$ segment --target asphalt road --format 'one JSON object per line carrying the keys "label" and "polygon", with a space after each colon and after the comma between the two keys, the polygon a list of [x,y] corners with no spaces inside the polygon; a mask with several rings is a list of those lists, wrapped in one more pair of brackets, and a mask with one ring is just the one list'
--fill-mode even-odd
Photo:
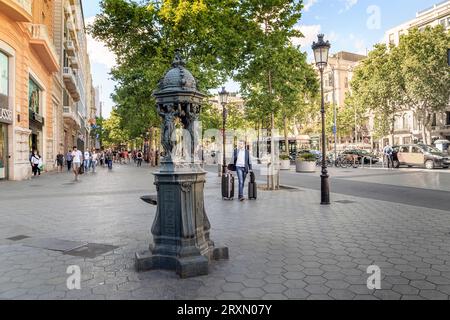
{"label": "asphalt road", "polygon": [[[436,209],[450,211],[450,191],[421,188],[391,184],[377,183],[366,181],[361,181],[349,180],[355,175],[349,171],[348,176],[343,175],[341,170],[339,177],[330,177],[331,202],[337,198],[332,195],[349,195],[357,197],[410,205],[419,207]],[[307,174],[298,174],[294,172],[285,172],[281,171],[280,182],[281,185],[316,190],[320,190],[320,169],[315,175]],[[408,176],[408,173],[393,173],[388,171],[378,172],[374,171],[366,175],[362,174],[357,175],[359,180],[381,175],[391,176],[397,174],[399,175],[399,179]],[[255,173],[258,181],[266,181],[267,177],[259,175],[259,169]],[[211,172],[217,172],[217,166],[205,168]]]}

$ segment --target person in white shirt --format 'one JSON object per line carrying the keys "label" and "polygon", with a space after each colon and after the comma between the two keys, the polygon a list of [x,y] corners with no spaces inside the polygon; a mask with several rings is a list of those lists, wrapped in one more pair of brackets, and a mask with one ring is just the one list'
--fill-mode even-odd
{"label": "person in white shirt", "polygon": [[235,165],[239,183],[239,201],[245,201],[244,194],[244,190],[245,180],[247,175],[252,169],[252,165],[250,159],[250,154],[248,150],[246,150],[244,141],[239,141],[238,148],[234,152],[234,165]]}
{"label": "person in white shirt", "polygon": [[75,181],[78,181],[78,177],[80,168],[82,164],[83,155],[82,155],[81,151],[77,150],[77,147],[75,146],[73,147],[72,156],[72,164],[73,170],[75,177]]}
{"label": "person in white shirt", "polygon": [[38,173],[40,176],[40,169],[39,167],[42,162],[40,156],[39,156],[37,151],[35,149],[34,151],[30,159],[30,160],[32,167],[32,171],[35,177]]}
{"label": "person in white shirt", "polygon": [[393,168],[393,149],[390,145],[389,143],[384,147],[383,151],[384,155],[384,159],[387,160],[388,168]]}
{"label": "person in white shirt", "polygon": [[98,162],[99,156],[95,149],[93,149],[91,159],[91,166],[93,170],[93,173],[95,173],[97,164]]}
{"label": "person in white shirt", "polygon": [[88,172],[90,167],[91,157],[91,153],[86,148],[86,151],[84,153],[84,166],[85,172]]}

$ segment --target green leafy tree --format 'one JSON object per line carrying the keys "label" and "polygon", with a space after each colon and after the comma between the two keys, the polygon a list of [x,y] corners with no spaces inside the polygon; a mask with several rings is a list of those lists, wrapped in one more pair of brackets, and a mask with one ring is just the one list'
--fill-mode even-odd
{"label": "green leafy tree", "polygon": [[426,144],[431,144],[431,135],[433,115],[444,111],[449,104],[450,98],[450,68],[447,63],[447,51],[450,46],[450,32],[445,30],[441,25],[433,28],[429,27],[422,31],[415,28],[409,31],[407,35],[402,36],[399,46],[393,50],[392,55],[396,56],[400,62],[398,67],[404,80],[407,102],[422,123],[422,130],[423,139]]}
{"label": "green leafy tree", "polygon": [[117,57],[117,67],[113,69],[112,76],[118,83],[114,97],[123,126],[128,128],[132,137],[136,137],[160,120],[154,114],[154,102],[152,94],[164,72],[169,68],[176,50],[180,49],[187,62],[187,68],[192,71],[198,82],[199,89],[205,92],[225,81],[243,62],[247,53],[254,47],[250,31],[259,26],[249,16],[253,1],[218,0],[214,1],[190,0],[144,1],[140,3],[134,1],[116,0],[103,0],[100,4],[103,12],[97,16],[95,23],[89,30],[94,37],[103,42]]}
{"label": "green leafy tree", "polygon": [[405,98],[406,100],[404,79],[398,69],[401,62],[398,55],[394,55],[390,52],[395,48],[388,49],[386,45],[376,45],[373,51],[370,52],[368,58],[363,60],[355,70],[351,85],[353,90],[352,104],[358,109],[364,108],[373,110],[375,117],[379,135],[384,136],[390,134],[392,135],[392,141],[394,141],[394,127],[396,114],[406,109]]}
{"label": "green leafy tree", "polygon": [[130,135],[128,131],[122,127],[121,123],[121,119],[116,110],[112,110],[110,117],[103,122],[103,140],[104,146],[109,147],[116,147],[126,143],[130,140]]}

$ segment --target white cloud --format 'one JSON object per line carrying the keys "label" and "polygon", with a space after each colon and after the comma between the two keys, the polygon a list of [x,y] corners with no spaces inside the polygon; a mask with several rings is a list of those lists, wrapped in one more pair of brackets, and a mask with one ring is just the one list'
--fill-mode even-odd
{"label": "white cloud", "polygon": [[349,10],[358,3],[358,0],[341,0],[341,2],[344,2],[345,6],[345,8],[340,10],[339,9],[339,14],[340,14],[344,12]]}
{"label": "white cloud", "polygon": [[[101,42],[94,39],[91,35],[87,34],[86,36],[87,42],[87,48],[91,63],[93,64],[96,63],[105,65],[109,69],[113,68],[116,64],[116,56]],[[95,17],[91,17],[84,20],[87,26],[95,22]]]}
{"label": "white cloud", "polygon": [[312,45],[313,41],[317,41],[317,35],[320,33],[321,29],[321,25],[302,25],[295,28],[300,31],[304,36],[305,37],[301,38],[296,37],[292,39],[292,43],[295,45],[300,45],[302,49],[303,48],[308,48]]}
{"label": "white cloud", "polygon": [[304,8],[303,8],[305,12],[308,12],[312,6],[318,2],[318,0],[306,0],[305,5],[304,3]]}
{"label": "white cloud", "polygon": [[350,34],[349,37],[350,41],[352,42],[354,47],[357,54],[366,55],[367,53],[367,46],[365,40],[361,38],[356,37],[354,34]]}

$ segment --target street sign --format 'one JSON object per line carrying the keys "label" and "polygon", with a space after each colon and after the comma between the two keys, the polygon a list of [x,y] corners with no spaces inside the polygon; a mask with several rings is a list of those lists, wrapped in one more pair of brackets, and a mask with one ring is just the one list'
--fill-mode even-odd
{"label": "street sign", "polygon": [[336,126],[333,125],[332,129],[333,133],[334,134],[338,133],[337,132]]}

